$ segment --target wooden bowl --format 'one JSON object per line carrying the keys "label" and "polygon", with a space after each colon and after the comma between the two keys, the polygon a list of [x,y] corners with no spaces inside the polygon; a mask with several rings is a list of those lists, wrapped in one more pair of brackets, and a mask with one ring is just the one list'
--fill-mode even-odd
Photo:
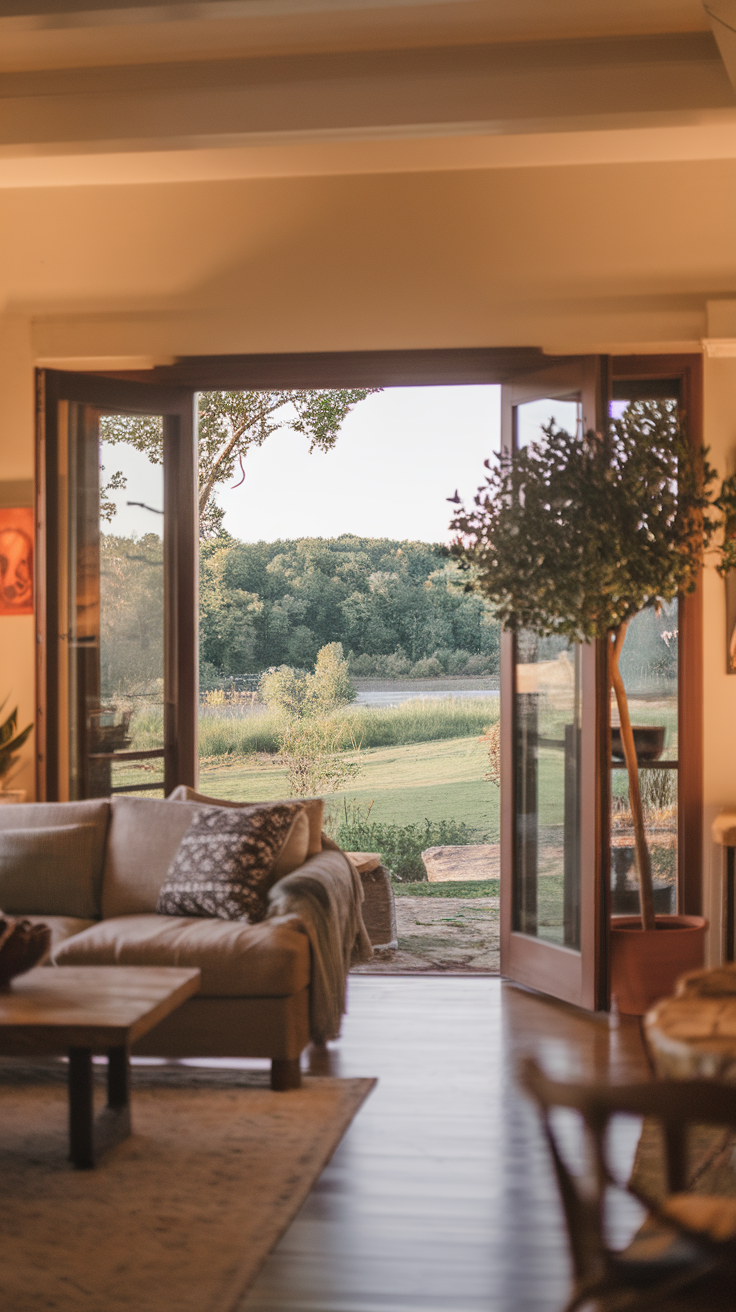
{"label": "wooden bowl", "polygon": [[34,924],[28,920],[5,917],[0,912],[0,991],[7,991],[13,978],[28,971],[41,962],[49,953],[51,942],[51,929],[45,924]]}
{"label": "wooden bowl", "polygon": [[[635,748],[638,761],[653,761],[659,759],[664,748],[665,726],[638,726],[632,726],[633,730]],[[611,734],[612,744],[612,756],[614,760],[624,761],[624,755],[619,726],[612,726]]]}

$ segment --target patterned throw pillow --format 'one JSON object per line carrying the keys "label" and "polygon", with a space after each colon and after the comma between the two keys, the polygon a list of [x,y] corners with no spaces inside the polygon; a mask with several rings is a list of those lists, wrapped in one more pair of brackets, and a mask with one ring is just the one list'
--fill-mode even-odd
{"label": "patterned throw pillow", "polygon": [[194,814],[181,842],[159,894],[156,910],[160,915],[199,916],[256,922],[264,918],[267,908],[267,895],[273,881],[271,871],[292,827],[303,809],[298,803],[258,804],[238,810],[204,806]]}

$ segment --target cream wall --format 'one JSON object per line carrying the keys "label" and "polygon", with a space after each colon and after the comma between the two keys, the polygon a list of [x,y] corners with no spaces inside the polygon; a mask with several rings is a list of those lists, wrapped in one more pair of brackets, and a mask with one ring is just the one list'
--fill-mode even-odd
{"label": "cream wall", "polygon": [[733,293],[736,280],[736,162],[709,161],[314,178],[256,179],[149,186],[29,189],[0,191],[0,305],[33,321],[33,342],[38,356],[148,354],[160,359],[186,353],[535,343],[553,352],[699,342],[706,330],[705,301]]}
{"label": "cream wall", "polygon": [[[39,361],[73,364],[163,362],[181,354],[490,345],[538,345],[551,352],[697,349],[707,331],[706,304],[736,294],[736,163],[729,160],[264,179],[146,185],[13,189],[0,194],[0,478],[28,478],[33,468],[33,364]],[[706,803],[710,809],[736,800],[736,679],[723,674],[723,610],[719,581],[706,581]],[[736,361],[706,361],[706,432],[716,460],[726,466],[736,443]],[[0,692],[17,689],[22,719],[32,706],[33,633],[30,621],[0,621]],[[30,779],[31,752],[27,752],[24,783]]]}
{"label": "cream wall", "polygon": [[[20,482],[34,477],[34,381],[30,326],[28,319],[8,315],[0,318],[0,481]],[[0,702],[8,698],[5,713],[19,705],[19,729],[35,720],[34,621],[32,616],[0,617]],[[33,734],[22,752],[21,769],[12,782],[13,787],[26,788],[32,796],[35,783]]]}

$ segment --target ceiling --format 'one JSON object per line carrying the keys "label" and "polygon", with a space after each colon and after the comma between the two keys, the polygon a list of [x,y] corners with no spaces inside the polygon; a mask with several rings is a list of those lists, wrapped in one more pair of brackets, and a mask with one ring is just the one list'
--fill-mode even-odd
{"label": "ceiling", "polygon": [[202,0],[155,4],[153,0],[79,0],[2,0],[0,23],[0,188],[314,174],[522,167],[637,160],[736,158],[736,59],[736,31],[736,0],[667,0],[390,0]]}
{"label": "ceiling", "polygon": [[701,0],[390,0],[224,0],[188,0],[175,4],[153,0],[15,0],[4,0],[0,22],[0,69],[55,68],[308,52],[516,42],[666,33],[694,33],[710,30]]}

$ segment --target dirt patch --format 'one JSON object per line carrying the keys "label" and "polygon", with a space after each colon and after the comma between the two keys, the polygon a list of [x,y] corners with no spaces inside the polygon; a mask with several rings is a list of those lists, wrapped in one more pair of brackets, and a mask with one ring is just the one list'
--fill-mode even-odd
{"label": "dirt patch", "polygon": [[406,897],[396,896],[398,950],[377,950],[372,961],[354,969],[352,973],[370,974],[421,973],[435,972],[478,973],[498,972],[500,963],[499,914],[500,901],[499,897],[465,898],[424,897],[418,896]]}

